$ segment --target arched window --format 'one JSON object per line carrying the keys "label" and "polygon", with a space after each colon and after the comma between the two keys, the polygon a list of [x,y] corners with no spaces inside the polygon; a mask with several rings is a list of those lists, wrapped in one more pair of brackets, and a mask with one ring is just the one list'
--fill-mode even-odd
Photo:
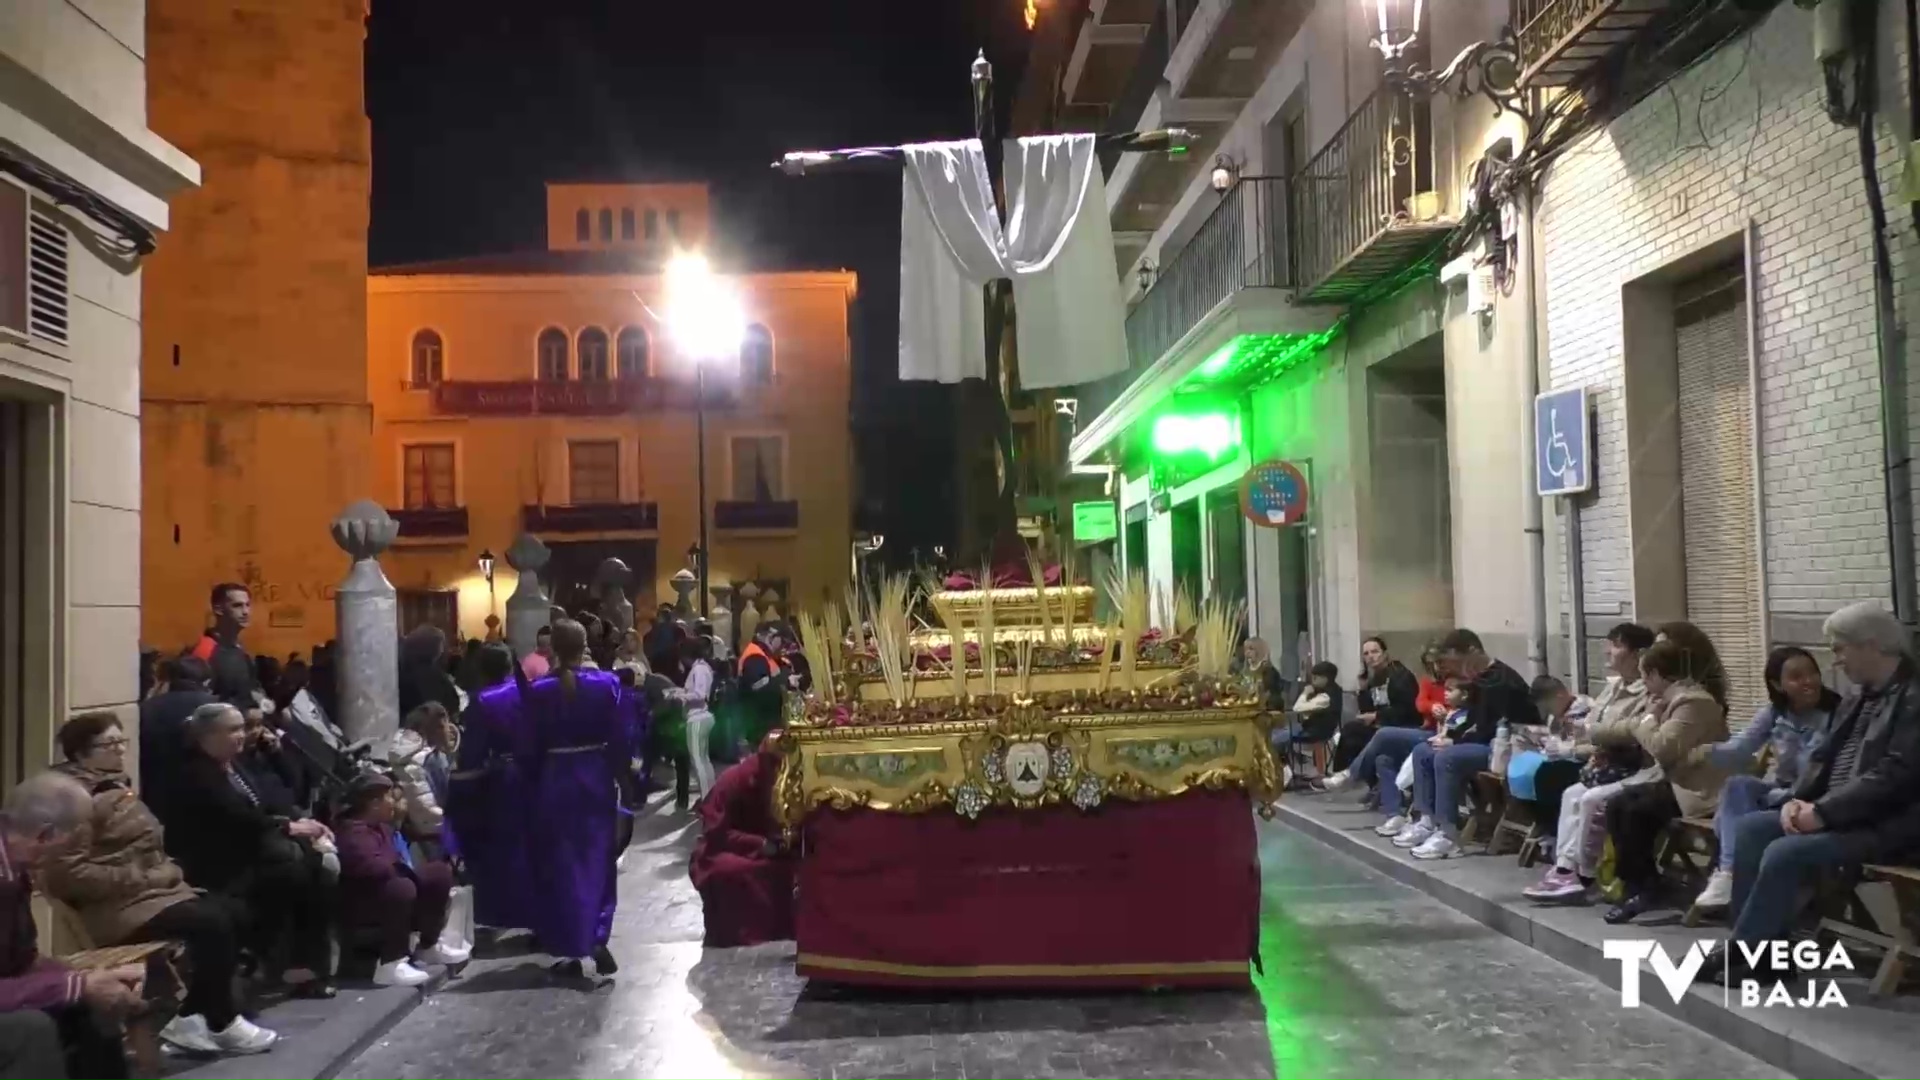
{"label": "arched window", "polygon": [[635,214],[632,207],[623,207],[620,212],[620,224],[621,240],[626,241],[631,241],[635,239]]}
{"label": "arched window", "polygon": [[618,375],[621,379],[639,379],[649,377],[650,341],[646,329],[636,326],[629,326],[620,331],[617,340],[617,353]]}
{"label": "arched window", "polygon": [[538,378],[542,381],[566,381],[569,377],[569,341],[566,332],[556,327],[549,327],[540,333],[537,345]]}
{"label": "arched window", "polygon": [[771,383],[774,371],[774,342],[770,330],[762,324],[754,323],[746,327],[740,351],[740,371],[742,381],[754,383]]}
{"label": "arched window", "polygon": [[591,216],[589,211],[583,207],[576,211],[575,220],[576,240],[580,242],[588,242],[591,238]]}
{"label": "arched window", "polygon": [[602,207],[598,213],[600,239],[604,242],[611,242],[613,238],[613,215],[611,209]]}
{"label": "arched window", "polygon": [[578,332],[577,349],[580,381],[607,381],[610,377],[609,350],[609,339],[605,331],[596,327],[589,327]]}
{"label": "arched window", "polygon": [[410,385],[416,388],[426,388],[438,383],[443,378],[443,341],[438,333],[430,329],[421,329],[413,336],[410,352]]}

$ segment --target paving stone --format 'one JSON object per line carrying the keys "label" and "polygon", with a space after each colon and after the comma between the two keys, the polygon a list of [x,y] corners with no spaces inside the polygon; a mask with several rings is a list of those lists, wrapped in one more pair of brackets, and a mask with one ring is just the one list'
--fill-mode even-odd
{"label": "paving stone", "polygon": [[792,943],[728,950],[702,949],[698,903],[684,874],[692,837],[683,819],[657,810],[645,819],[622,878],[622,907],[613,945],[623,967],[609,984],[590,990],[558,987],[545,976],[545,957],[511,955],[476,962],[465,977],[430,997],[341,1073],[348,1077],[1071,1077],[1695,1077],[1774,1077],[1787,1075],[1657,1011],[1621,1011],[1615,991],[1288,827],[1262,824],[1264,970],[1256,991],[1025,996],[856,993],[809,986],[792,972]]}

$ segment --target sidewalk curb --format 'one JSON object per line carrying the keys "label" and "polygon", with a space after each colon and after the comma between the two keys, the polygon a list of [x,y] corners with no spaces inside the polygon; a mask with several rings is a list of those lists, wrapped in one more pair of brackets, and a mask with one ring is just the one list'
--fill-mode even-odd
{"label": "sidewalk curb", "polygon": [[[1537,921],[1529,904],[1508,904],[1480,895],[1397,856],[1395,852],[1321,820],[1281,800],[1277,808],[1282,819],[1302,833],[1444,903],[1493,930],[1618,990],[1620,982],[1617,962],[1604,958],[1597,942],[1582,940]],[[1879,1079],[1875,1075],[1721,1004],[1714,993],[1696,986],[1681,1003],[1673,1003],[1663,992],[1643,995],[1643,1002],[1680,1021],[1798,1077]]]}
{"label": "sidewalk curb", "polygon": [[[416,988],[344,988],[338,998],[323,1002],[285,1002],[261,1013],[262,1025],[275,1029],[276,1014],[285,1017],[291,1005],[322,1014],[300,1018],[282,1029],[283,1041],[265,1054],[220,1057],[170,1075],[169,1080],[331,1080],[426,1000],[430,994],[445,987],[450,979],[440,972],[428,983]],[[350,1032],[343,1042],[331,1043],[318,1035]]]}

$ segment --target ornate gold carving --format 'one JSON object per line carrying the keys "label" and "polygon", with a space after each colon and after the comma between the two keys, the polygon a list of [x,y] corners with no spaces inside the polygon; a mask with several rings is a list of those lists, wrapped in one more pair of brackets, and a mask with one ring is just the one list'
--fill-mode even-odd
{"label": "ornate gold carving", "polygon": [[[1263,807],[1273,799],[1279,776],[1266,740],[1268,721],[1254,706],[1204,707],[1135,712],[1070,712],[1044,708],[1034,701],[974,701],[966,718],[930,723],[788,727],[776,746],[786,757],[776,787],[776,812],[790,836],[814,807],[918,814],[945,808],[972,817],[990,807],[1023,810],[1063,804],[1091,809],[1107,798],[1145,801],[1176,797],[1190,790],[1243,789]],[[911,769],[866,769],[847,762],[912,761]],[[1177,753],[1155,755],[1142,748],[1178,747]],[[1010,751],[1019,774],[1008,773]]]}

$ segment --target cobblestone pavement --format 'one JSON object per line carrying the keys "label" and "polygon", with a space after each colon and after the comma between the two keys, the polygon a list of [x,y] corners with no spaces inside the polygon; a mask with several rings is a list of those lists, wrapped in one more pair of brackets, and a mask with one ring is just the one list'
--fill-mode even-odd
{"label": "cobblestone pavement", "polygon": [[692,820],[657,807],[642,822],[621,881],[622,905],[613,945],[622,966],[612,983],[590,990],[555,983],[540,956],[508,955],[473,963],[465,977],[432,996],[341,1074],[350,1077],[1294,1077],[1768,1077],[1785,1075],[1653,1010],[1622,1011],[1615,992],[1277,823],[1261,825],[1265,887],[1262,948],[1266,970],[1255,993],[1181,993],[1044,997],[847,995],[809,989],[792,973],[792,944],[703,951],[699,903],[685,876]]}

